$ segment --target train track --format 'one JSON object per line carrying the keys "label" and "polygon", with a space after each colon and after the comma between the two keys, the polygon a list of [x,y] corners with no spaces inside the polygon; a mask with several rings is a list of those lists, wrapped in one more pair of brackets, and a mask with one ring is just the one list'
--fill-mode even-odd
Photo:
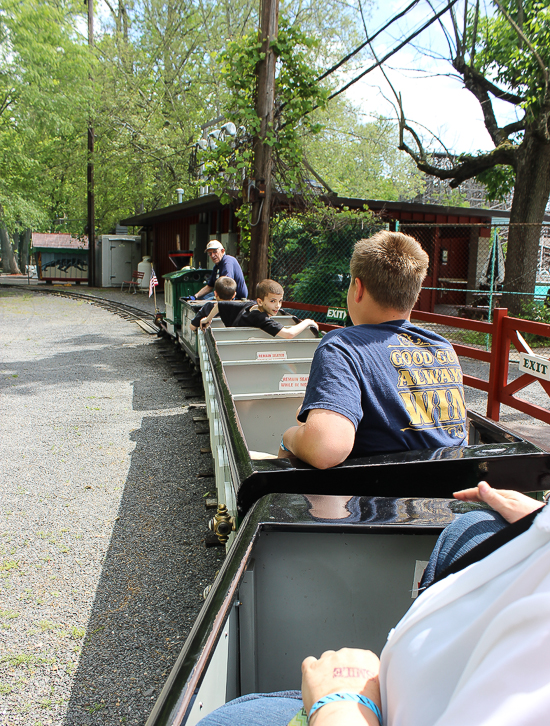
{"label": "train track", "polygon": [[[155,316],[143,310],[123,303],[93,295],[74,291],[66,289],[49,289],[43,286],[27,286],[24,289],[39,294],[45,294],[68,298],[87,302],[98,307],[100,307],[129,321],[135,322],[147,332],[151,334],[156,334],[160,328],[154,323]],[[9,287],[15,289],[23,289],[20,285],[3,284],[2,287]]]}

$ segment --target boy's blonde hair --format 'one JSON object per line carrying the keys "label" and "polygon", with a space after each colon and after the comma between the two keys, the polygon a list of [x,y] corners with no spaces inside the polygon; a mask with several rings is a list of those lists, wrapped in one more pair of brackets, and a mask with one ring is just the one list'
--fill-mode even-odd
{"label": "boy's blonde hair", "polygon": [[412,309],[418,297],[422,283],[427,273],[429,262],[428,255],[414,238],[401,233],[382,230],[368,239],[359,240],[355,245],[350,265],[351,279],[359,278],[372,298],[380,305],[402,311],[408,311]]}
{"label": "boy's blonde hair", "polygon": [[277,282],[273,280],[269,279],[264,279],[257,284],[256,291],[256,298],[263,300],[270,294],[284,295],[284,290],[281,285]]}
{"label": "boy's blonde hair", "polygon": [[229,277],[225,276],[221,276],[215,281],[214,290],[220,299],[221,300],[232,300],[236,292],[237,286],[236,281]]}

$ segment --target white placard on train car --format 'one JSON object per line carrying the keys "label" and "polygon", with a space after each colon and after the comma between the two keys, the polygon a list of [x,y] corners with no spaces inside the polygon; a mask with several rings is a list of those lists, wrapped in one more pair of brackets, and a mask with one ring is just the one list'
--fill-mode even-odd
{"label": "white placard on train car", "polygon": [[279,383],[279,390],[304,390],[306,389],[309,377],[309,374],[285,374],[282,378]]}
{"label": "white placard on train car", "polygon": [[287,359],[287,351],[263,351],[265,352],[257,351],[257,360],[268,360],[272,361],[277,360],[283,360]]}
{"label": "white placard on train car", "polygon": [[550,380],[550,360],[544,357],[530,354],[520,353],[519,370],[524,373],[528,373],[534,377],[546,380]]}

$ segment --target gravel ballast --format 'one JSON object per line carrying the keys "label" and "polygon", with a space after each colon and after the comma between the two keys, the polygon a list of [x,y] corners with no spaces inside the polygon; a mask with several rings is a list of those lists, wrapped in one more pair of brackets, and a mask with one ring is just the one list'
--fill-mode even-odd
{"label": "gravel ballast", "polygon": [[144,724],[203,602],[202,593],[220,567],[224,550],[204,547],[208,517],[203,498],[213,480],[199,479],[197,473],[211,466],[200,450],[208,441],[194,432],[193,415],[171,370],[159,352],[160,343],[137,326],[90,304],[0,287],[2,364],[1,473],[0,580],[0,724],[4,726]]}

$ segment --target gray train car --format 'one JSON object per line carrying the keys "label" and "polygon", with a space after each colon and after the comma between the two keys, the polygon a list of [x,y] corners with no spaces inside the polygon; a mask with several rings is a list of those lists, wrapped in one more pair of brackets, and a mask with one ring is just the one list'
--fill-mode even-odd
{"label": "gray train car", "polygon": [[294,340],[273,339],[255,328],[225,329],[216,326],[195,335],[196,354],[203,378],[219,506],[214,527],[226,545],[227,556],[197,620],[147,722],[147,726],[191,726],[228,700],[248,693],[300,688],[302,658],[345,646],[382,650],[387,634],[411,605],[424,566],[441,530],[455,518],[480,505],[462,503],[452,499],[452,492],[486,480],[499,487],[537,493],[550,488],[550,455],[501,426],[472,412],[468,414],[468,446],[369,456],[351,460],[322,472],[297,460],[276,458],[282,431],[293,424],[305,390],[311,359],[319,341],[310,330]]}

